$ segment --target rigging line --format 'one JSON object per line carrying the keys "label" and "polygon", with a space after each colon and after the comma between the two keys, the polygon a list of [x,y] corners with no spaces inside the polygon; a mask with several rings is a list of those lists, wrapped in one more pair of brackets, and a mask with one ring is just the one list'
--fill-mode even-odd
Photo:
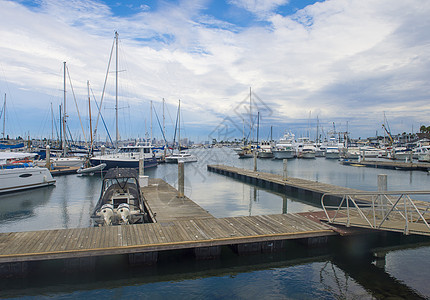
{"label": "rigging line", "polygon": [[[99,111],[100,116],[105,128],[109,139],[112,145],[114,145],[114,144],[111,137],[108,129],[104,120],[103,116],[102,116],[100,108],[96,100],[95,101],[94,93],[93,95],[95,104],[96,104],[97,108]],[[94,133],[95,137],[97,132],[97,128],[96,126]],[[92,151],[93,145],[91,145],[90,151]],[[95,140],[96,139],[93,139],[93,144]],[[92,88],[91,91],[93,93]]]}
{"label": "rigging line", "polygon": [[166,145],[167,145],[167,141],[161,125],[159,119],[158,115],[155,108],[154,109],[154,110],[157,120],[158,123],[164,139]]}
{"label": "rigging line", "polygon": [[[172,148],[175,146],[176,134],[178,125],[178,121],[180,110],[179,112],[179,107],[178,105],[178,110],[176,120],[175,130],[174,135],[173,144]],[[173,151],[173,149],[172,149],[172,153]],[[180,152],[180,149],[179,150]]]}
{"label": "rigging line", "polygon": [[[73,96],[75,104],[77,110],[78,116],[80,123],[84,138],[85,143],[87,143],[85,132],[85,130],[84,130],[80,114],[76,99],[76,98],[73,87],[70,75],[68,68],[67,66],[66,68],[67,72]],[[69,130],[70,132],[70,127]]]}
{"label": "rigging line", "polygon": [[[103,118],[101,115],[101,110],[103,102],[105,92],[108,76],[113,53],[115,42],[115,37],[114,39],[111,50],[109,60],[107,69],[105,79],[102,93],[101,98],[99,112],[97,116],[95,128],[97,128],[100,116],[103,120]],[[104,121],[103,121],[105,128],[106,126],[106,125]],[[108,132],[109,137],[110,139],[110,136]],[[97,101],[96,104],[97,106]],[[115,145],[114,146],[115,148]]]}

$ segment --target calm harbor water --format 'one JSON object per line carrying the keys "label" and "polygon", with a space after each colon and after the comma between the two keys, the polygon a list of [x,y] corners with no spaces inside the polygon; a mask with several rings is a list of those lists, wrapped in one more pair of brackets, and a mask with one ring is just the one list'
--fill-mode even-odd
{"label": "calm harbor water", "polygon": [[[283,253],[239,257],[228,249],[223,249],[222,259],[212,261],[196,261],[192,258],[184,255],[160,257],[160,263],[153,267],[127,268],[121,258],[106,258],[105,265],[116,267],[114,274],[105,272],[102,267],[96,272],[88,274],[66,274],[59,276],[43,273],[24,279],[2,280],[0,284],[0,296],[14,298],[33,296],[65,299],[74,298],[113,298],[117,299],[133,297],[157,299],[176,298],[194,299],[198,298],[281,299],[345,299],[372,298],[379,299],[398,296],[404,298],[430,298],[430,288],[427,282],[427,273],[430,268],[430,240],[422,239],[420,244],[412,243],[387,251],[385,262],[382,266],[366,257],[345,258],[343,254],[350,252],[347,245],[339,245],[329,249],[308,249],[292,243]],[[192,150],[199,158],[199,162],[185,165],[185,194],[216,217],[253,215],[320,210],[319,205],[308,200],[278,193],[244,183],[206,170],[206,164],[223,164],[246,168],[253,168],[253,159],[239,159],[229,148]],[[68,175],[58,177],[56,186],[0,196],[0,232],[86,227],[90,226],[90,215],[99,197],[101,186],[101,175],[88,176]],[[388,190],[426,190],[430,177],[426,172],[389,170],[346,166],[340,165],[338,161],[319,158],[313,160],[302,160],[294,159],[288,161],[288,175],[348,187],[371,191],[377,190],[377,174],[388,174]],[[173,186],[177,186],[177,165],[166,164],[147,171],[146,175],[164,179]],[[282,161],[258,159],[258,170],[282,174]]]}

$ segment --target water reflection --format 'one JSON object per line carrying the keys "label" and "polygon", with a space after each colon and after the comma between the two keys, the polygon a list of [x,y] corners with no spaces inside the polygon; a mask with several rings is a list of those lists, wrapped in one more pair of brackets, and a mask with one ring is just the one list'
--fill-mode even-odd
{"label": "water reflection", "polygon": [[[56,268],[62,268],[59,262],[50,263],[38,262],[39,266],[30,277],[23,279],[7,279],[0,282],[1,297],[43,296],[53,297],[93,298],[110,297],[117,295],[144,295],[148,298],[213,298],[278,298],[307,299],[311,298],[324,299],[358,299],[369,298],[384,299],[388,298],[417,299],[424,298],[421,294],[389,274],[382,268],[375,267],[370,256],[351,257],[335,254],[328,248],[311,249],[289,241],[286,250],[278,253],[238,256],[227,247],[223,248],[221,259],[205,261],[196,261],[189,252],[180,251],[171,253],[167,256],[160,255],[160,262],[155,266],[143,266],[127,267],[125,256],[103,257],[99,262],[94,273],[56,273]],[[429,244],[420,247],[427,253],[430,249]],[[403,251],[408,249],[411,245],[403,245]],[[427,269],[427,264],[420,269]]]}
{"label": "water reflection", "polygon": [[0,196],[0,224],[6,222],[13,220],[13,221],[20,220],[31,217],[35,215],[35,209],[46,204],[56,186],[49,186],[47,187],[41,188],[12,193],[5,194]]}

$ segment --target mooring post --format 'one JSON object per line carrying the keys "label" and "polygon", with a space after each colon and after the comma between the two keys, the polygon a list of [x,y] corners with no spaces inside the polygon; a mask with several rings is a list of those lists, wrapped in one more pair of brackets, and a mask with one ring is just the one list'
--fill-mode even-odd
{"label": "mooring post", "polygon": [[254,153],[254,170],[256,173],[257,169],[257,150],[254,150],[253,155]]}
{"label": "mooring post", "polygon": [[[378,192],[386,192],[387,190],[387,175],[385,174],[379,174],[378,177]],[[385,213],[387,209],[387,199],[384,195],[380,195],[379,198],[379,204],[381,208],[380,210],[381,212],[381,218],[383,218],[385,217]]]}
{"label": "mooring post", "polygon": [[105,155],[105,149],[106,149],[105,145],[102,145],[101,148],[101,154],[102,156]]}
{"label": "mooring post", "polygon": [[283,180],[286,181],[288,177],[287,166],[288,159],[287,161],[287,159],[283,159]]}
{"label": "mooring post", "polygon": [[139,183],[140,187],[144,187],[148,186],[149,182],[148,176],[145,176],[144,173],[144,157],[143,148],[140,149],[139,158]]}
{"label": "mooring post", "polygon": [[46,169],[47,167],[50,171],[51,169],[50,154],[50,147],[48,144],[46,147],[46,165],[45,163]]}
{"label": "mooring post", "polygon": [[144,174],[144,161],[143,148],[140,148],[139,159],[139,176],[143,176]]}
{"label": "mooring post", "polygon": [[178,161],[178,196],[179,198],[183,198],[184,196],[184,162],[180,161]]}

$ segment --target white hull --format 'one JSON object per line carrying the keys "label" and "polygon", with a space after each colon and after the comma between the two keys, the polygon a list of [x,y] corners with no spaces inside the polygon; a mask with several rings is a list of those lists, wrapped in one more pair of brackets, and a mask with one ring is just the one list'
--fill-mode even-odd
{"label": "white hull", "polygon": [[197,161],[197,157],[193,155],[173,155],[165,157],[165,162],[168,163],[175,163],[182,162],[186,163],[191,162],[195,162]]}
{"label": "white hull", "polygon": [[273,158],[274,156],[275,155],[271,152],[258,152],[257,157],[260,158]]}
{"label": "white hull", "polygon": [[339,152],[326,152],[325,157],[327,159],[339,159],[340,155],[339,156]]}
{"label": "white hull", "polygon": [[104,163],[98,165],[93,167],[81,168],[77,170],[77,173],[80,174],[87,174],[92,173],[94,172],[103,170],[106,166],[106,164]]}
{"label": "white hull", "polygon": [[424,154],[419,154],[418,157],[418,161],[423,162],[430,162],[430,153],[426,153]]}
{"label": "white hull", "polygon": [[[85,157],[63,157],[59,158],[51,157],[50,160],[52,166],[55,167],[81,167],[85,161]],[[36,165],[43,167],[46,165],[46,160],[41,160],[36,162]]]}
{"label": "white hull", "polygon": [[293,150],[274,150],[273,153],[275,159],[285,159],[294,158],[295,156],[295,151]]}
{"label": "white hull", "polygon": [[52,185],[56,182],[47,168],[31,167],[26,167],[24,168],[0,169],[0,193],[3,193],[16,191],[45,186]]}

